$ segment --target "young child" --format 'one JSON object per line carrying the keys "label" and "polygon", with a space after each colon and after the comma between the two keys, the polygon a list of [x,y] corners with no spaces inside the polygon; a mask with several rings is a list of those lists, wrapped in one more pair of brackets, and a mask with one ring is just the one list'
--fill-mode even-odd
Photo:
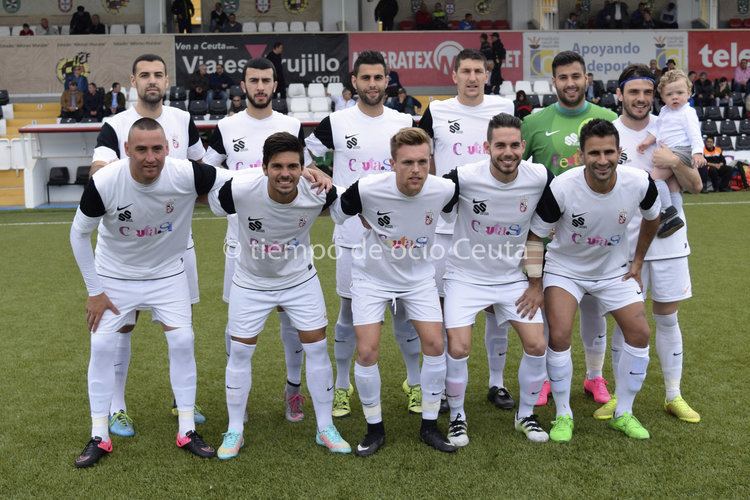
{"label": "young child", "polygon": [[[702,152],[704,146],[698,118],[696,112],[688,103],[692,85],[685,73],[680,70],[669,70],[661,78],[657,87],[664,105],[658,117],[649,124],[648,135],[637,148],[642,155],[651,145],[657,142],[669,148],[686,165],[698,168],[707,164]],[[654,168],[651,174],[657,187],[662,207],[661,222],[657,233],[657,237],[666,238],[684,226],[684,222],[680,217],[676,205],[681,206],[680,187],[670,168]]]}

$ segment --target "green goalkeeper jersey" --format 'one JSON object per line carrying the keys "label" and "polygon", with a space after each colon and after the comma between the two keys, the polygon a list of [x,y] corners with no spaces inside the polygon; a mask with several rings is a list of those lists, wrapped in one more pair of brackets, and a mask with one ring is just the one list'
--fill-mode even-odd
{"label": "green goalkeeper jersey", "polygon": [[579,131],[584,124],[592,119],[599,118],[614,121],[617,117],[616,113],[610,110],[585,101],[584,107],[576,110],[569,110],[561,107],[558,103],[548,106],[539,112],[528,115],[522,122],[522,137],[527,142],[523,158],[528,159],[533,156],[533,162],[545,165],[554,175],[558,175],[570,168],[581,164],[579,156]]}

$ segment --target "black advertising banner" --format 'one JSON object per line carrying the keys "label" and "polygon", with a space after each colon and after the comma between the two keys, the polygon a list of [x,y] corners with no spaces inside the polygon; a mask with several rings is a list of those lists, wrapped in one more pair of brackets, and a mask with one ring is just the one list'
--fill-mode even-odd
{"label": "black advertising banner", "polygon": [[176,84],[188,87],[190,75],[195,72],[200,64],[206,63],[209,74],[214,72],[217,64],[223,64],[225,71],[239,84],[244,66],[252,58],[263,57],[270,52],[275,42],[283,42],[282,60],[287,83],[317,83],[344,82],[348,72],[348,37],[344,34],[303,34],[279,33],[277,34],[247,34],[187,36],[175,36],[175,50]]}

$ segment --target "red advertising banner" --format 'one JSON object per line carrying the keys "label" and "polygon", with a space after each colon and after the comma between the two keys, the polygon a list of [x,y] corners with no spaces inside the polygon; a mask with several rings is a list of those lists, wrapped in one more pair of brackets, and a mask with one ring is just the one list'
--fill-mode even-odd
{"label": "red advertising banner", "polygon": [[729,31],[690,31],[688,35],[689,59],[689,69],[699,72],[705,71],[711,79],[719,78],[723,76],[729,79],[733,78],[734,70],[743,58],[750,60],[750,30],[733,30]]}
{"label": "red advertising banner", "polygon": [[[452,65],[456,55],[465,48],[480,48],[480,31],[444,32],[421,31],[417,32],[353,33],[349,34],[350,65],[354,62],[358,53],[367,50],[378,50],[384,53],[389,68],[398,72],[400,80],[404,86],[453,86],[451,75]],[[503,79],[515,81],[523,78],[522,57],[522,32],[500,31],[500,38],[506,50],[506,58],[502,71]]]}

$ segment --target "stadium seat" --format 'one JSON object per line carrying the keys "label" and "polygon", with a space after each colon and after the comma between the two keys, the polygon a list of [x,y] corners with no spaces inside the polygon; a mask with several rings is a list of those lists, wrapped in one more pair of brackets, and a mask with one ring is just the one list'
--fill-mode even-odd
{"label": "stadium seat", "polygon": [[208,113],[208,105],[205,100],[195,100],[189,102],[188,108],[188,112],[192,115],[194,120],[202,120],[204,116]]}
{"label": "stadium seat", "polygon": [[738,129],[739,134],[744,135],[750,135],[750,119],[744,119],[740,121],[739,126],[739,131]]}
{"label": "stadium seat", "polygon": [[276,21],[274,24],[273,31],[276,32],[280,33],[285,32],[289,32],[289,24],[285,21]]}
{"label": "stadium seat", "polygon": [[67,117],[69,118],[61,118],[59,123],[62,124],[74,124],[78,123],[76,119],[71,117]]}
{"label": "stadium seat", "polygon": [[515,92],[522,90],[528,95],[533,93],[532,86],[530,82],[525,80],[520,80],[516,82],[515,87]]}
{"label": "stadium seat", "polygon": [[723,119],[721,112],[721,109],[717,106],[707,106],[704,111],[704,118],[711,120],[719,121]]}
{"label": "stadium seat", "polygon": [[169,101],[183,101],[187,99],[187,93],[185,88],[181,86],[171,86],[169,93]]}
{"label": "stadium seat", "polygon": [[538,95],[542,95],[547,94],[552,92],[548,80],[538,80],[533,82],[533,93]]}
{"label": "stadium seat", "polygon": [[258,28],[258,32],[263,33],[269,33],[273,32],[273,25],[271,22],[267,22],[263,21],[264,22],[259,22],[257,28]]}
{"label": "stadium seat", "polygon": [[484,31],[488,31],[493,29],[493,22],[490,20],[480,20],[476,25],[476,29],[479,30]]}
{"label": "stadium seat", "polygon": [[510,25],[507,20],[503,19],[498,19],[500,20],[495,20],[493,24],[492,29],[497,30],[508,30],[510,29]]}
{"label": "stadium seat", "polygon": [[289,25],[289,31],[292,32],[298,33],[299,32],[304,32],[305,30],[305,26],[303,22],[299,21],[291,21]]}
{"label": "stadium seat", "polygon": [[126,27],[126,31],[125,29],[126,34],[140,34],[142,33],[141,26],[138,24],[128,24]]}
{"label": "stadium seat", "polygon": [[701,123],[701,133],[706,136],[714,136],[718,135],[718,130],[716,122],[712,120],[707,119]]}
{"label": "stadium seat", "polygon": [[14,36],[20,36],[20,32],[23,30],[23,26],[13,26],[11,30],[11,35]]}
{"label": "stadium seat", "polygon": [[415,21],[407,20],[403,20],[398,23],[398,30],[403,31],[407,31],[414,30],[416,26],[414,22]]}
{"label": "stadium seat", "polygon": [[213,116],[224,116],[228,113],[227,105],[227,101],[220,99],[213,99],[209,104],[209,109],[208,107],[209,113]]}
{"label": "stadium seat", "polygon": [[742,19],[737,18],[733,18],[728,21],[729,28],[734,29],[741,29],[743,24]]}
{"label": "stadium seat", "polygon": [[80,121],[79,123],[98,123],[99,121],[96,117],[90,116],[83,116]]}
{"label": "stadium seat", "polygon": [[321,31],[321,27],[319,22],[317,21],[307,21],[305,24],[305,31],[308,32],[319,32]]}
{"label": "stadium seat", "polygon": [[229,94],[230,98],[233,97],[238,96],[243,97],[245,94],[240,85],[232,85],[229,90]]}
{"label": "stadium seat", "polygon": [[730,106],[726,108],[725,114],[725,118],[729,119],[730,120],[740,120],[742,119],[741,110],[739,106]]}
{"label": "stadium seat", "polygon": [[138,96],[136,87],[130,87],[128,91],[127,98],[128,101],[135,102],[138,100]]}
{"label": "stadium seat", "polygon": [[307,96],[312,98],[313,97],[325,97],[326,93],[325,92],[325,87],[320,83],[310,83],[307,88]]}
{"label": "stadium seat", "polygon": [[329,113],[331,108],[329,99],[326,97],[312,97],[309,103],[310,111],[315,112],[324,112]]}
{"label": "stadium seat", "polygon": [[316,121],[319,122],[326,118],[330,113],[330,111],[321,111],[319,112],[314,112],[312,116],[312,121]]}
{"label": "stadium seat", "polygon": [[0,138],[5,137],[7,134],[7,121],[4,119],[0,118]]}
{"label": "stadium seat", "polygon": [[750,135],[742,135],[738,137],[737,136],[735,146],[735,150],[750,150]]}
{"label": "stadium seat", "polygon": [[1,90],[0,91],[0,106],[4,106],[8,104],[9,104],[9,94],[7,90],[8,89],[3,89]]}
{"label": "stadium seat", "polygon": [[300,113],[309,111],[309,105],[307,97],[293,97],[289,99],[289,111],[292,113]]}
{"label": "stadium seat", "polygon": [[555,103],[559,100],[556,94],[546,94],[543,96],[542,105],[544,107],[546,107]]}
{"label": "stadium seat", "polygon": [[70,33],[70,26],[67,24],[63,25],[62,25],[60,29],[60,35],[69,35]]}
{"label": "stadium seat", "polygon": [[46,186],[47,192],[47,203],[51,202],[50,201],[50,192],[49,190],[50,186],[61,186],[69,184],[69,172],[67,167],[54,167],[50,169],[49,178]]}
{"label": "stadium seat", "polygon": [[11,36],[11,31],[9,27],[7,26],[0,26],[0,36]]}
{"label": "stadium seat", "polygon": [[530,94],[532,95],[527,96],[530,103],[531,103],[532,107],[533,108],[537,108],[541,107],[541,102],[538,95],[534,94]]}
{"label": "stadium seat", "polygon": [[734,136],[738,135],[737,126],[733,120],[726,119],[720,122],[720,126],[719,130],[722,135]]}
{"label": "stadium seat", "polygon": [[614,95],[610,93],[606,93],[600,98],[599,106],[614,110],[617,108],[617,102]]}
{"label": "stadium seat", "polygon": [[605,91],[614,94],[616,91],[618,85],[618,81],[616,80],[609,80],[606,82]]}
{"label": "stadium seat", "polygon": [[723,135],[716,137],[715,141],[715,145],[719,147],[725,151],[734,151],[734,146],[732,142],[731,137]]}
{"label": "stadium seat", "polygon": [[290,112],[289,115],[300,120],[300,121],[305,122],[313,121],[313,114],[309,112]]}
{"label": "stadium seat", "polygon": [[125,34],[125,26],[121,24],[112,24],[110,27],[110,32],[108,32],[112,35],[121,35]]}
{"label": "stadium seat", "polygon": [[732,105],[735,106],[742,107],[744,103],[744,101],[742,92],[737,91],[732,93]]}
{"label": "stadium seat", "polygon": [[287,88],[287,96],[291,98],[294,97],[302,97],[306,96],[306,91],[304,85],[300,83],[291,83]]}
{"label": "stadium seat", "polygon": [[84,186],[88,184],[89,178],[90,166],[86,165],[77,167],[76,172],[76,176],[74,184]]}
{"label": "stadium seat", "polygon": [[342,92],[344,87],[342,82],[338,82],[328,83],[326,90],[327,94],[331,96],[337,96],[341,95]]}
{"label": "stadium seat", "polygon": [[514,97],[515,95],[512,82],[508,80],[504,80],[501,84],[498,90],[499,95],[504,96]]}
{"label": "stadium seat", "polygon": [[703,107],[699,106],[694,106],[694,108],[696,112],[697,118],[698,116],[699,121],[703,121],[706,118],[705,115]]}
{"label": "stadium seat", "polygon": [[284,114],[288,114],[288,108],[286,99],[277,98],[272,100],[272,109],[277,112]]}
{"label": "stadium seat", "polygon": [[258,29],[257,25],[254,21],[251,21],[247,22],[243,22],[242,27],[242,32],[245,33],[254,33],[258,31]]}
{"label": "stadium seat", "polygon": [[170,100],[169,106],[172,107],[183,110],[183,111],[187,111],[187,107],[186,106],[185,101],[172,101]]}

